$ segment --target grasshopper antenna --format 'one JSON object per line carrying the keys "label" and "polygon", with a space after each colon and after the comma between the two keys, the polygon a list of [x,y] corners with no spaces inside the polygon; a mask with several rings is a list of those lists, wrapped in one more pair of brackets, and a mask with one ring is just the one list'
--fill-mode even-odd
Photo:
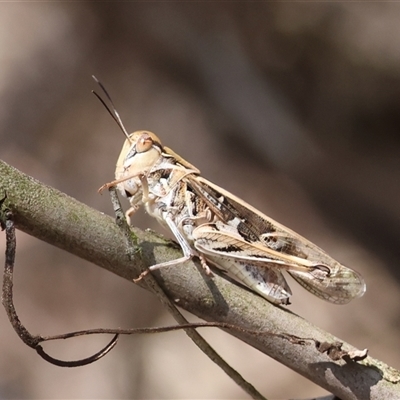
{"label": "grasshopper antenna", "polygon": [[129,135],[123,124],[119,114],[117,111],[115,106],[110,96],[105,88],[101,82],[93,75],[92,76],[92,77],[102,90],[111,104],[111,108],[109,107],[96,91],[92,90],[92,92],[98,99],[103,105],[120,128],[129,141],[130,143],[131,141]]}

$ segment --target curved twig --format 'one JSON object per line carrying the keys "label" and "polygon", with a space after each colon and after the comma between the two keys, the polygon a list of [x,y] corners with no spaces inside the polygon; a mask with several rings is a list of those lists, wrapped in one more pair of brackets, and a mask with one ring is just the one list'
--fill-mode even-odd
{"label": "curved twig", "polygon": [[91,356],[83,359],[72,361],[66,361],[54,358],[45,352],[41,345],[36,345],[35,349],[42,358],[50,363],[60,367],[67,367],[69,368],[74,367],[78,367],[87,365],[99,360],[107,354],[114,348],[118,341],[119,334],[116,334],[108,344],[102,349],[98,352]]}
{"label": "curved twig", "polygon": [[[1,218],[1,227],[6,231],[6,252],[3,284],[2,301],[10,321],[14,329],[23,342],[37,351],[40,356],[47,361],[55,365],[62,367],[75,367],[87,365],[99,360],[111,351],[117,343],[119,335],[118,332],[105,347],[93,355],[84,359],[73,361],[65,361],[54,358],[47,354],[39,343],[48,340],[52,340],[36,335],[32,335],[21,322],[16,312],[13,300],[13,277],[16,248],[16,242],[14,222],[12,217],[12,213],[8,208],[3,211],[4,217],[4,222]],[[6,193],[4,198],[0,200],[0,207],[2,206],[7,197]]]}

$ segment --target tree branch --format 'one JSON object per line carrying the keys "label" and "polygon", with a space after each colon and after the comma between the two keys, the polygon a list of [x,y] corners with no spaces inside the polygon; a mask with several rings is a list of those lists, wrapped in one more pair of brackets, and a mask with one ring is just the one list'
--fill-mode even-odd
{"label": "tree branch", "polygon": [[[342,399],[387,399],[400,398],[400,372],[370,357],[358,363],[332,359],[327,343],[333,346],[342,341],[285,309],[279,307],[215,274],[211,277],[206,276],[197,264],[191,261],[177,267],[165,268],[152,273],[165,292],[177,305],[207,321],[217,321],[239,326],[252,331],[258,330],[278,334],[292,335],[312,340],[305,344],[288,341],[282,337],[265,334],[253,334],[249,332],[228,332],[299,373]],[[0,161],[0,191],[7,194],[7,206],[12,210],[17,228],[29,234],[67,251],[106,269],[126,279],[132,280],[140,274],[140,261],[136,262],[122,232],[112,218],[90,208],[70,197],[37,181]],[[141,260],[148,266],[161,262],[178,258],[181,254],[176,245],[152,233],[133,228],[141,253]],[[344,342],[341,348],[345,352],[357,350]],[[146,288],[146,279],[142,279],[138,284]],[[315,343],[324,344],[316,347]]]}

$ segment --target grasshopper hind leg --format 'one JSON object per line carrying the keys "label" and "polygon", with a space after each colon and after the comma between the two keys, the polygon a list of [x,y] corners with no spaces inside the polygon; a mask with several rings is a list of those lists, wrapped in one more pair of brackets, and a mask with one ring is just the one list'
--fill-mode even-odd
{"label": "grasshopper hind leg", "polygon": [[264,267],[262,268],[258,265],[253,265],[252,263],[240,262],[236,264],[242,264],[241,267],[242,271],[243,281],[247,286],[268,300],[276,304],[281,304],[286,305],[290,304],[289,299],[292,293],[284,277],[280,271],[272,266],[273,267]]}
{"label": "grasshopper hind leg", "polygon": [[227,272],[227,274],[240,283],[241,283],[268,300],[275,304],[287,305],[290,304],[289,299],[292,293],[282,273],[275,267],[272,264],[266,268],[265,264],[260,268],[260,264],[241,260],[236,260],[225,257],[219,257],[207,256],[213,264]]}

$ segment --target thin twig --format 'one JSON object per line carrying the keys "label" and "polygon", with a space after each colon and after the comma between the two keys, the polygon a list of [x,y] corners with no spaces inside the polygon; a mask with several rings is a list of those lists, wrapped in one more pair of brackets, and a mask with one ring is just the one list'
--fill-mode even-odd
{"label": "thin twig", "polygon": [[[204,353],[215,363],[248,394],[254,399],[267,400],[262,394],[258,392],[256,388],[248,382],[220,356],[196,330],[192,328],[184,328],[185,332],[189,337],[200,349]],[[145,278],[149,288],[157,297],[177,322],[181,325],[188,325],[189,322],[186,319],[168,297],[150,272]],[[138,251],[137,241],[132,237],[132,233],[126,221],[114,186],[109,191],[117,221],[123,232],[128,245],[137,255]],[[148,270],[143,263],[141,263],[141,271],[144,272]]]}

